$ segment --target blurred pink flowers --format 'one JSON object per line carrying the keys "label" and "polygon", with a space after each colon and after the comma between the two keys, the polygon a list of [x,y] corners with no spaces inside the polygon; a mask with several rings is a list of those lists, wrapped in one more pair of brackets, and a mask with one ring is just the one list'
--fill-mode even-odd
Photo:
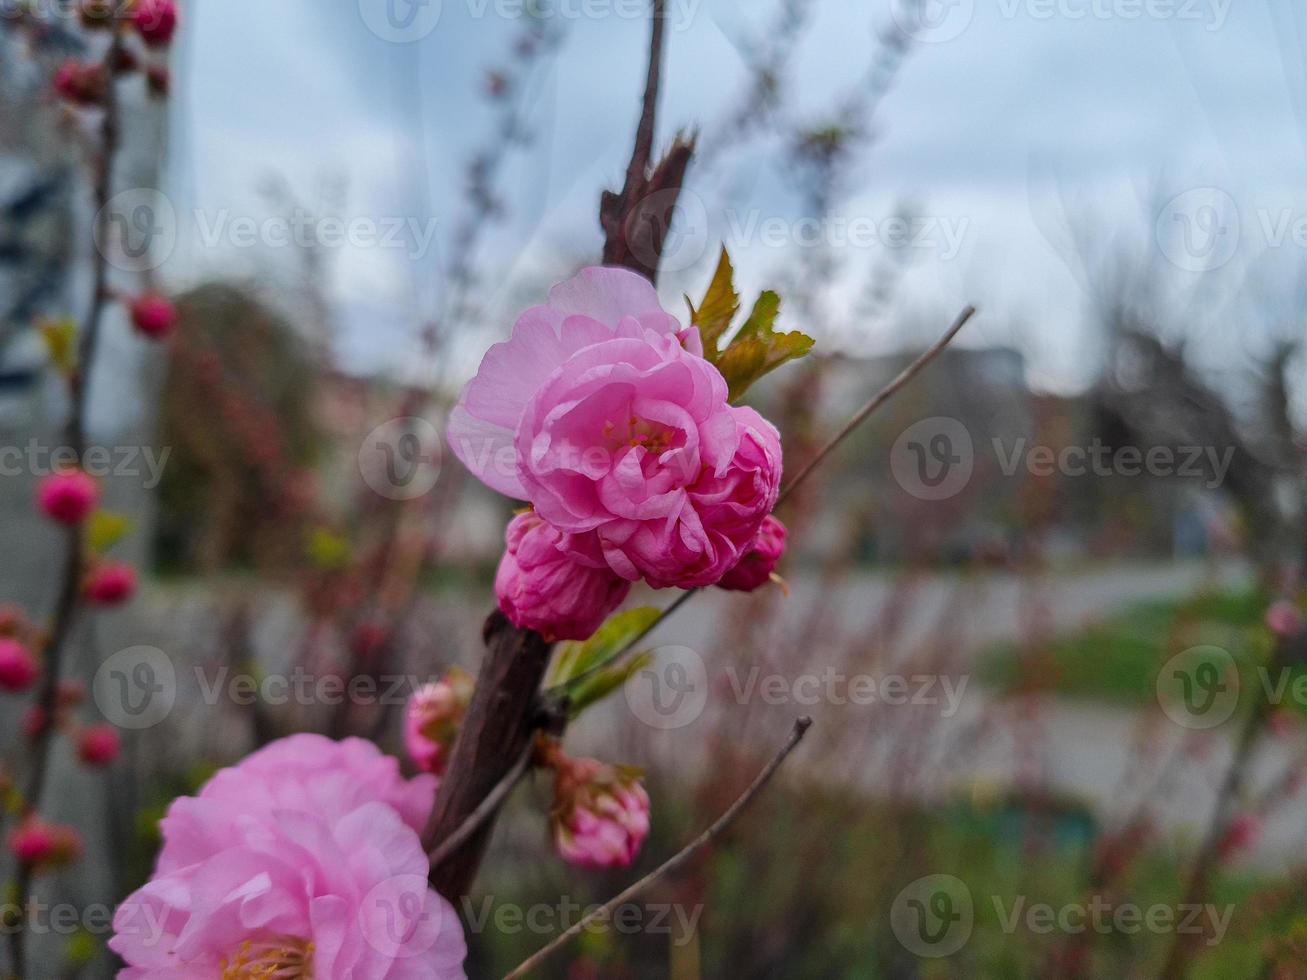
{"label": "blurred pink flowers", "polygon": [[12,693],[20,693],[29,689],[36,681],[40,674],[40,668],[34,656],[20,641],[7,637],[0,637],[0,690]]}
{"label": "blurred pink flowers", "polygon": [[1287,600],[1278,600],[1268,610],[1265,617],[1265,624],[1273,633],[1282,638],[1290,638],[1301,632],[1304,627],[1304,617],[1295,604]]}
{"label": "blurred pink flowers", "polygon": [[177,27],[178,19],[178,10],[175,0],[137,0],[132,9],[132,23],[144,43],[151,47],[162,47],[170,43]]}
{"label": "blurred pink flowers", "polygon": [[45,870],[66,865],[74,861],[80,856],[82,845],[80,836],[73,828],[47,822],[34,815],[28,815],[12,832],[9,839],[9,849],[19,863],[36,870]]}
{"label": "blurred pink flowers", "polygon": [[274,743],[214,777],[196,797],[175,800],[162,824],[164,842],[154,877],[117,909],[110,947],[128,963],[125,979],[267,976],[344,980],[351,978],[462,978],[466,948],[456,912],[427,885],[427,858],[414,825],[424,821],[435,781],[429,776],[403,781],[395,762],[361,739],[334,742],[319,736],[297,735]]}
{"label": "blurred pink flowers", "polygon": [[637,856],[650,828],[649,808],[650,802],[636,769],[608,765],[592,759],[571,759],[555,747],[547,755],[556,769],[555,800],[552,816],[554,842],[559,855],[570,863],[589,868],[619,868],[628,866]]}
{"label": "blurred pink flowers", "polygon": [[98,485],[92,477],[77,468],[54,473],[46,477],[39,483],[37,492],[39,506],[44,514],[55,521],[69,526],[80,524],[97,506],[99,495]]}
{"label": "blurred pink flowers", "polygon": [[124,603],[134,595],[137,587],[137,576],[135,570],[127,563],[112,561],[104,561],[95,566],[86,580],[84,591],[88,600],[95,604],[103,606],[114,606]]}
{"label": "blurred pink flowers", "polygon": [[174,305],[165,297],[155,294],[146,294],[136,298],[132,303],[130,311],[133,324],[138,332],[151,339],[163,339],[173,332],[176,322],[176,311]]}
{"label": "blurred pink flowers", "polygon": [[495,584],[499,607],[517,627],[537,630],[548,640],[584,640],[594,633],[610,613],[617,608],[629,593],[630,583],[613,572],[592,540],[589,556],[574,544],[570,552],[565,548],[568,537],[531,512],[516,516],[509,524],[506,534],[506,550],[496,574]]}
{"label": "blurred pink flowers", "polygon": [[[651,283],[634,273],[616,268],[589,268],[551,290],[549,304],[525,311],[507,342],[492,346],[452,414],[448,433],[453,451],[484,483],[509,496],[530,501],[539,517],[557,532],[559,546],[586,568],[600,558],[617,575],[630,582],[642,579],[655,587],[691,588],[715,584],[739,562],[777,501],[782,465],[779,433],[752,409],[731,406],[726,379],[703,355],[696,329],[685,330],[661,308]],[[555,624],[554,635],[576,631],[584,617]],[[540,620],[558,611],[515,604],[520,618],[538,610]]]}
{"label": "blurred pink flowers", "polygon": [[116,760],[121,748],[121,739],[117,730],[112,724],[102,723],[87,728],[80,733],[77,740],[77,751],[79,759],[88,765],[97,766],[106,766]]}
{"label": "blurred pink flowers", "polygon": [[405,718],[404,734],[406,750],[416,766],[426,772],[440,775],[448,764],[451,750],[460,728],[475,685],[475,679],[465,671],[454,667],[442,681],[427,684],[417,690],[408,702]]}

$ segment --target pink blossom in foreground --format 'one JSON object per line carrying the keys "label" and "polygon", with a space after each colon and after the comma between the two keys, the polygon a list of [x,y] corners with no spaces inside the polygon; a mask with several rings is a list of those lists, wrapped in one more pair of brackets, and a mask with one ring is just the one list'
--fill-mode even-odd
{"label": "pink blossom in foreground", "polygon": [[70,526],[79,524],[94,511],[99,499],[99,488],[95,480],[80,469],[70,469],[51,474],[40,481],[37,491],[39,507],[45,515],[58,522]]}
{"label": "pink blossom in foreground", "polygon": [[80,760],[88,765],[99,766],[109,765],[118,757],[121,747],[121,739],[118,731],[112,724],[102,723],[85,728],[79,735],[77,741],[77,753]]}
{"label": "pink blossom in foreground", "polygon": [[174,305],[165,297],[154,294],[147,294],[134,299],[130,311],[133,324],[138,332],[151,339],[161,339],[171,334],[175,328],[176,320],[176,311]]}
{"label": "pink blossom in foreground", "polygon": [[736,566],[717,583],[720,588],[736,591],[753,591],[768,582],[785,550],[787,531],[783,523],[770,514],[765,520],[752,546]]}
{"label": "pink blossom in foreground", "polygon": [[0,690],[12,693],[21,693],[31,688],[40,676],[40,668],[35,658],[28,648],[18,641],[8,637],[0,637]]}
{"label": "pink blossom in foreground", "polygon": [[506,549],[494,580],[499,607],[515,626],[539,631],[548,641],[588,639],[627,596],[632,585],[609,568],[592,534],[584,544],[573,544],[566,550],[570,537],[541,520],[533,511],[516,516],[506,530]]}
{"label": "pink blossom in foreground", "polygon": [[572,864],[592,868],[619,868],[628,866],[637,856],[650,828],[649,799],[636,770],[608,765],[592,759],[571,759],[557,752],[554,760],[557,770],[552,826],[555,846],[560,857]]}
{"label": "pink blossom in foreground", "polygon": [[1302,631],[1304,627],[1304,616],[1293,602],[1286,600],[1280,600],[1273,604],[1268,610],[1265,616],[1265,624],[1273,633],[1282,638],[1290,638]]}
{"label": "pink blossom in foreground", "polygon": [[781,475],[780,435],[752,409],[731,407],[725,378],[703,355],[697,331],[686,331],[660,307],[652,284],[629,270],[593,267],[551,290],[549,304],[525,311],[507,342],[492,346],[450,417],[450,448],[484,483],[509,496],[530,501],[541,518],[567,535],[582,560],[592,552],[591,539],[614,572],[631,582],[642,578],[655,587],[713,585],[740,560],[775,503]]}
{"label": "pink blossom in foreground", "polygon": [[134,596],[137,586],[137,576],[135,571],[130,565],[121,562],[105,561],[95,567],[86,581],[84,591],[88,600],[98,605],[111,606],[122,604]]}
{"label": "pink blossom in foreground", "polygon": [[49,823],[34,815],[28,815],[12,832],[9,839],[9,850],[19,863],[36,870],[46,870],[67,865],[76,860],[81,852],[81,839],[75,830],[67,826]]}
{"label": "pink blossom in foreground", "polygon": [[[118,906],[110,946],[129,966],[119,976],[125,980],[223,980],[230,977],[312,978],[316,980],[402,980],[462,978],[466,948],[457,914],[427,883],[428,862],[412,820],[425,817],[434,781],[428,776],[404,782],[395,762],[361,739],[333,742],[319,736],[299,735],[275,743],[215,776],[197,797],[175,800],[162,824],[164,844],[153,879]],[[425,806],[418,806],[415,790],[427,793]]]}
{"label": "pink blossom in foreground", "polygon": [[458,668],[454,668],[439,682],[429,683],[418,689],[410,699],[406,708],[404,733],[406,750],[416,766],[427,773],[441,774],[448,764],[449,756],[471,699],[475,682],[473,676]]}
{"label": "pink blossom in foreground", "polygon": [[132,10],[132,23],[145,44],[151,47],[162,47],[170,43],[177,27],[178,19],[178,11],[175,0],[137,0]]}

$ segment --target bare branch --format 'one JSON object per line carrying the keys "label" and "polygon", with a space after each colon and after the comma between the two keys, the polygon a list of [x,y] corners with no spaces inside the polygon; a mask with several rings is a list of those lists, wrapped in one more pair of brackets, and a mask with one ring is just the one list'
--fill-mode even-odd
{"label": "bare branch", "polygon": [[716,821],[678,853],[664,864],[620,893],[603,906],[590,912],[571,927],[508,974],[505,980],[522,977],[542,964],[584,931],[587,926],[597,919],[609,917],[614,911],[681,867],[698,851],[723,833],[766,785],[785,760],[803,738],[813,721],[806,716],[797,720],[784,745],[744,792]]}
{"label": "bare branch", "polygon": [[518,760],[504,777],[475,809],[430,853],[430,866],[433,870],[455,853],[485,821],[494,815],[511,792],[529,770],[534,753],[534,743],[528,743]]}

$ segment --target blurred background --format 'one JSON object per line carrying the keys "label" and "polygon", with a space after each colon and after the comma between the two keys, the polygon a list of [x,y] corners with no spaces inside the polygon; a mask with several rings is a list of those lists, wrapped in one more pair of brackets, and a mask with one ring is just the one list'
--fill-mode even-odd
{"label": "blurred background", "polygon": [[[1179,977],[1307,977],[1306,742],[1297,649],[1263,624],[1272,601],[1300,596],[1307,551],[1307,410],[1301,310],[1307,266],[1307,11],[1287,0],[670,0],[657,146],[694,131],[699,145],[667,239],[659,294],[683,320],[727,247],[746,298],[770,287],[785,297],[780,324],[815,336],[817,354],[770,377],[751,396],[782,431],[791,473],[972,302],[982,311],[951,349],[872,420],[787,505],[786,589],[700,595],[648,639],[655,663],[569,734],[577,750],[647,767],[655,827],[640,864],[654,867],[726,807],[803,712],[817,724],[800,754],[730,836],[640,901],[636,927],[590,932],[547,975],[574,977],[1150,977],[1172,972],[1174,947],[1193,948]],[[600,254],[599,192],[621,186],[639,112],[650,28],[644,0],[186,1],[166,101],[123,85],[124,140],[110,206],[129,243],[109,258],[122,289],[167,291],[180,310],[175,340],[153,346],[113,312],[90,384],[89,442],[108,449],[107,503],[133,523],[120,549],[147,573],[139,599],[120,611],[80,618],[73,655],[86,698],[75,710],[124,729],[125,760],[108,773],[88,773],[58,744],[48,811],[82,830],[91,859],[40,885],[87,908],[120,899],[148,874],[165,804],[261,743],[297,729],[370,736],[394,751],[406,692],[457,664],[475,670],[510,504],[471,480],[441,442],[445,414],[488,345],[506,337],[518,312]],[[36,324],[86,312],[96,219],[82,151],[90,127],[50,93],[52,67],[88,44],[67,4],[50,2],[38,30],[0,3],[0,598],[42,616],[53,606],[60,544],[30,503],[68,408]],[[541,830],[545,783],[519,792],[465,915],[474,977],[500,975],[631,876],[589,876],[556,861]],[[33,938],[53,977],[111,975],[105,932],[82,919]],[[165,696],[140,715],[112,680],[146,664],[165,682]],[[319,682],[362,676],[382,684],[374,697],[332,698]],[[0,718],[17,745],[21,699],[4,698]]]}

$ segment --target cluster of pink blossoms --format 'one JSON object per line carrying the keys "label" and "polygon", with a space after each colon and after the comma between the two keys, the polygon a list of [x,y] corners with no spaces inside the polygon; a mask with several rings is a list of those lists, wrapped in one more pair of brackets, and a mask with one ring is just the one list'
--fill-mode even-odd
{"label": "cluster of pink blossoms", "polygon": [[129,966],[118,975],[125,980],[218,980],[229,977],[276,977],[285,980],[402,980],[464,978],[465,939],[455,910],[427,885],[428,861],[418,837],[434,798],[435,780],[427,774],[405,781],[396,762],[362,739],[333,740],[303,733],[275,742],[215,776],[195,796],[176,799],[161,824],[163,843],[153,878],[118,907],[110,946]]}
{"label": "cluster of pink blossoms", "polygon": [[650,282],[622,268],[589,268],[552,290],[548,304],[524,312],[507,341],[491,348],[451,414],[448,434],[453,452],[487,486],[533,506],[509,525],[506,553],[495,581],[500,608],[519,627],[535,629],[551,640],[587,638],[624,599],[632,583],[641,580],[656,588],[695,588],[721,584],[748,556],[751,569],[725,584],[735,588],[754,588],[770,575],[785,536],[772,532],[758,549],[760,532],[778,499],[782,468],[781,443],[776,429],[751,408],[731,405],[725,378],[705,356],[697,327],[684,328],[662,308]]}

